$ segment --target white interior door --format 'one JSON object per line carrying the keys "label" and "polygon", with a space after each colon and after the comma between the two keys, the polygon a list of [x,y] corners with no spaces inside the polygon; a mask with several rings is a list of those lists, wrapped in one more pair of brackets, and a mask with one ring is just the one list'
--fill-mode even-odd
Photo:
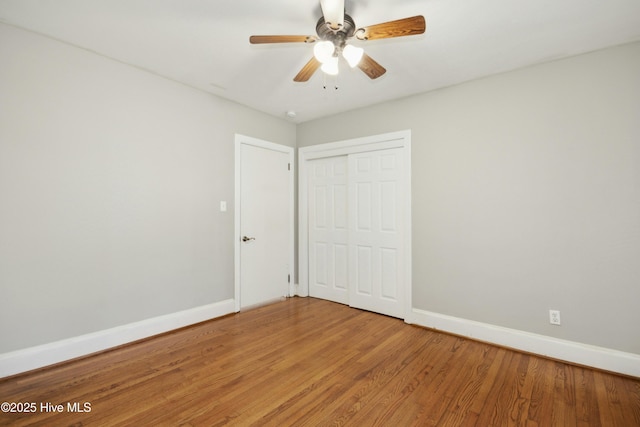
{"label": "white interior door", "polygon": [[347,186],[347,156],[339,156],[314,160],[309,163],[309,183],[308,187],[309,201],[309,256],[311,260],[309,274],[309,295],[315,297],[348,304],[348,249]]}
{"label": "white interior door", "polygon": [[235,268],[239,276],[239,296],[236,288],[236,295],[239,299],[241,308],[265,303],[289,295],[289,282],[292,271],[291,261],[292,247],[292,196],[290,163],[292,151],[289,147],[275,148],[275,144],[265,144],[261,146],[240,142],[236,149],[239,157],[239,176],[236,177],[239,188],[239,226],[236,230],[239,252],[239,267]]}
{"label": "white interior door", "polygon": [[403,158],[402,149],[392,149],[360,153],[349,155],[348,173],[349,195],[349,305],[360,308],[396,317],[403,318],[405,309],[404,302],[404,230]]}

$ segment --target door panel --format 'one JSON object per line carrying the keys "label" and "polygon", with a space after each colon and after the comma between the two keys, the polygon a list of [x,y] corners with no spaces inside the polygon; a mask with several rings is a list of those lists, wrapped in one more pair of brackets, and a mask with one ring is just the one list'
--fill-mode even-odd
{"label": "door panel", "polygon": [[380,248],[381,290],[381,298],[396,300],[398,297],[397,289],[399,284],[397,283],[398,271],[397,265],[398,257],[397,250],[388,248]]}
{"label": "door panel", "polygon": [[334,278],[334,286],[337,291],[346,293],[348,286],[348,248],[346,244],[334,243],[334,267],[335,271]]}
{"label": "door panel", "polygon": [[348,254],[347,239],[348,235],[347,196],[347,158],[343,156],[317,160],[310,162],[310,175],[308,191],[309,197],[309,292],[310,296],[326,299],[342,303],[347,303],[348,264],[347,259]]}
{"label": "door panel", "polygon": [[349,305],[396,317],[404,317],[404,285],[403,269],[398,267],[403,265],[403,205],[402,182],[403,178],[402,161],[402,149],[390,149],[349,155],[348,180],[350,192],[349,209],[351,221],[349,235],[350,261],[349,271],[350,283],[355,284],[349,292]]}
{"label": "door panel", "polygon": [[372,285],[372,276],[373,272],[372,257],[372,246],[357,246],[355,259],[353,264],[355,268],[355,272],[357,275],[355,281],[355,295],[362,296],[371,297],[373,292]]}
{"label": "door panel", "polygon": [[241,308],[264,303],[288,295],[289,291],[288,277],[290,270],[290,220],[289,153],[247,144],[241,144],[240,152],[241,160],[240,185],[240,235],[251,239],[240,243],[240,304]]}

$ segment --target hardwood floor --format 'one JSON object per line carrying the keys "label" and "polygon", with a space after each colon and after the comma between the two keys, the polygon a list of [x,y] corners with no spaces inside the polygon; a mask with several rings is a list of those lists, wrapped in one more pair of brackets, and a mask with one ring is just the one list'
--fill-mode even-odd
{"label": "hardwood floor", "polygon": [[[294,298],[204,323],[59,366],[0,380],[0,402],[36,403],[36,413],[0,413],[0,425],[149,426],[289,425],[418,426],[640,426],[640,380],[573,366],[405,324],[399,320],[312,298]],[[46,404],[63,405],[62,412],[45,412]],[[91,412],[70,412],[74,404]]]}

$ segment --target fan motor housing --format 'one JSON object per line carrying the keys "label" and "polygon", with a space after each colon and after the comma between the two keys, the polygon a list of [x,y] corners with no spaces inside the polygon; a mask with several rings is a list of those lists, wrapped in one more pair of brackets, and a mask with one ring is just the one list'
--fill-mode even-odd
{"label": "fan motor housing", "polygon": [[316,30],[318,37],[322,40],[331,41],[338,46],[344,45],[346,39],[353,36],[356,28],[355,23],[352,17],[344,13],[344,22],[341,28],[337,30],[332,29],[325,21],[324,16],[321,17],[317,23]]}

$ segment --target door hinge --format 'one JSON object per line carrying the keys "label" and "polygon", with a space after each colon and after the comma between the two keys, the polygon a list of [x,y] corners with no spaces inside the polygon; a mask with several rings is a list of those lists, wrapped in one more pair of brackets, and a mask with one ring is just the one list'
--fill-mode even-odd
{"label": "door hinge", "polygon": [[290,283],[290,273],[288,276],[288,283]]}
{"label": "door hinge", "polygon": [[289,172],[291,169],[291,165],[292,164],[288,163],[288,168]]}

